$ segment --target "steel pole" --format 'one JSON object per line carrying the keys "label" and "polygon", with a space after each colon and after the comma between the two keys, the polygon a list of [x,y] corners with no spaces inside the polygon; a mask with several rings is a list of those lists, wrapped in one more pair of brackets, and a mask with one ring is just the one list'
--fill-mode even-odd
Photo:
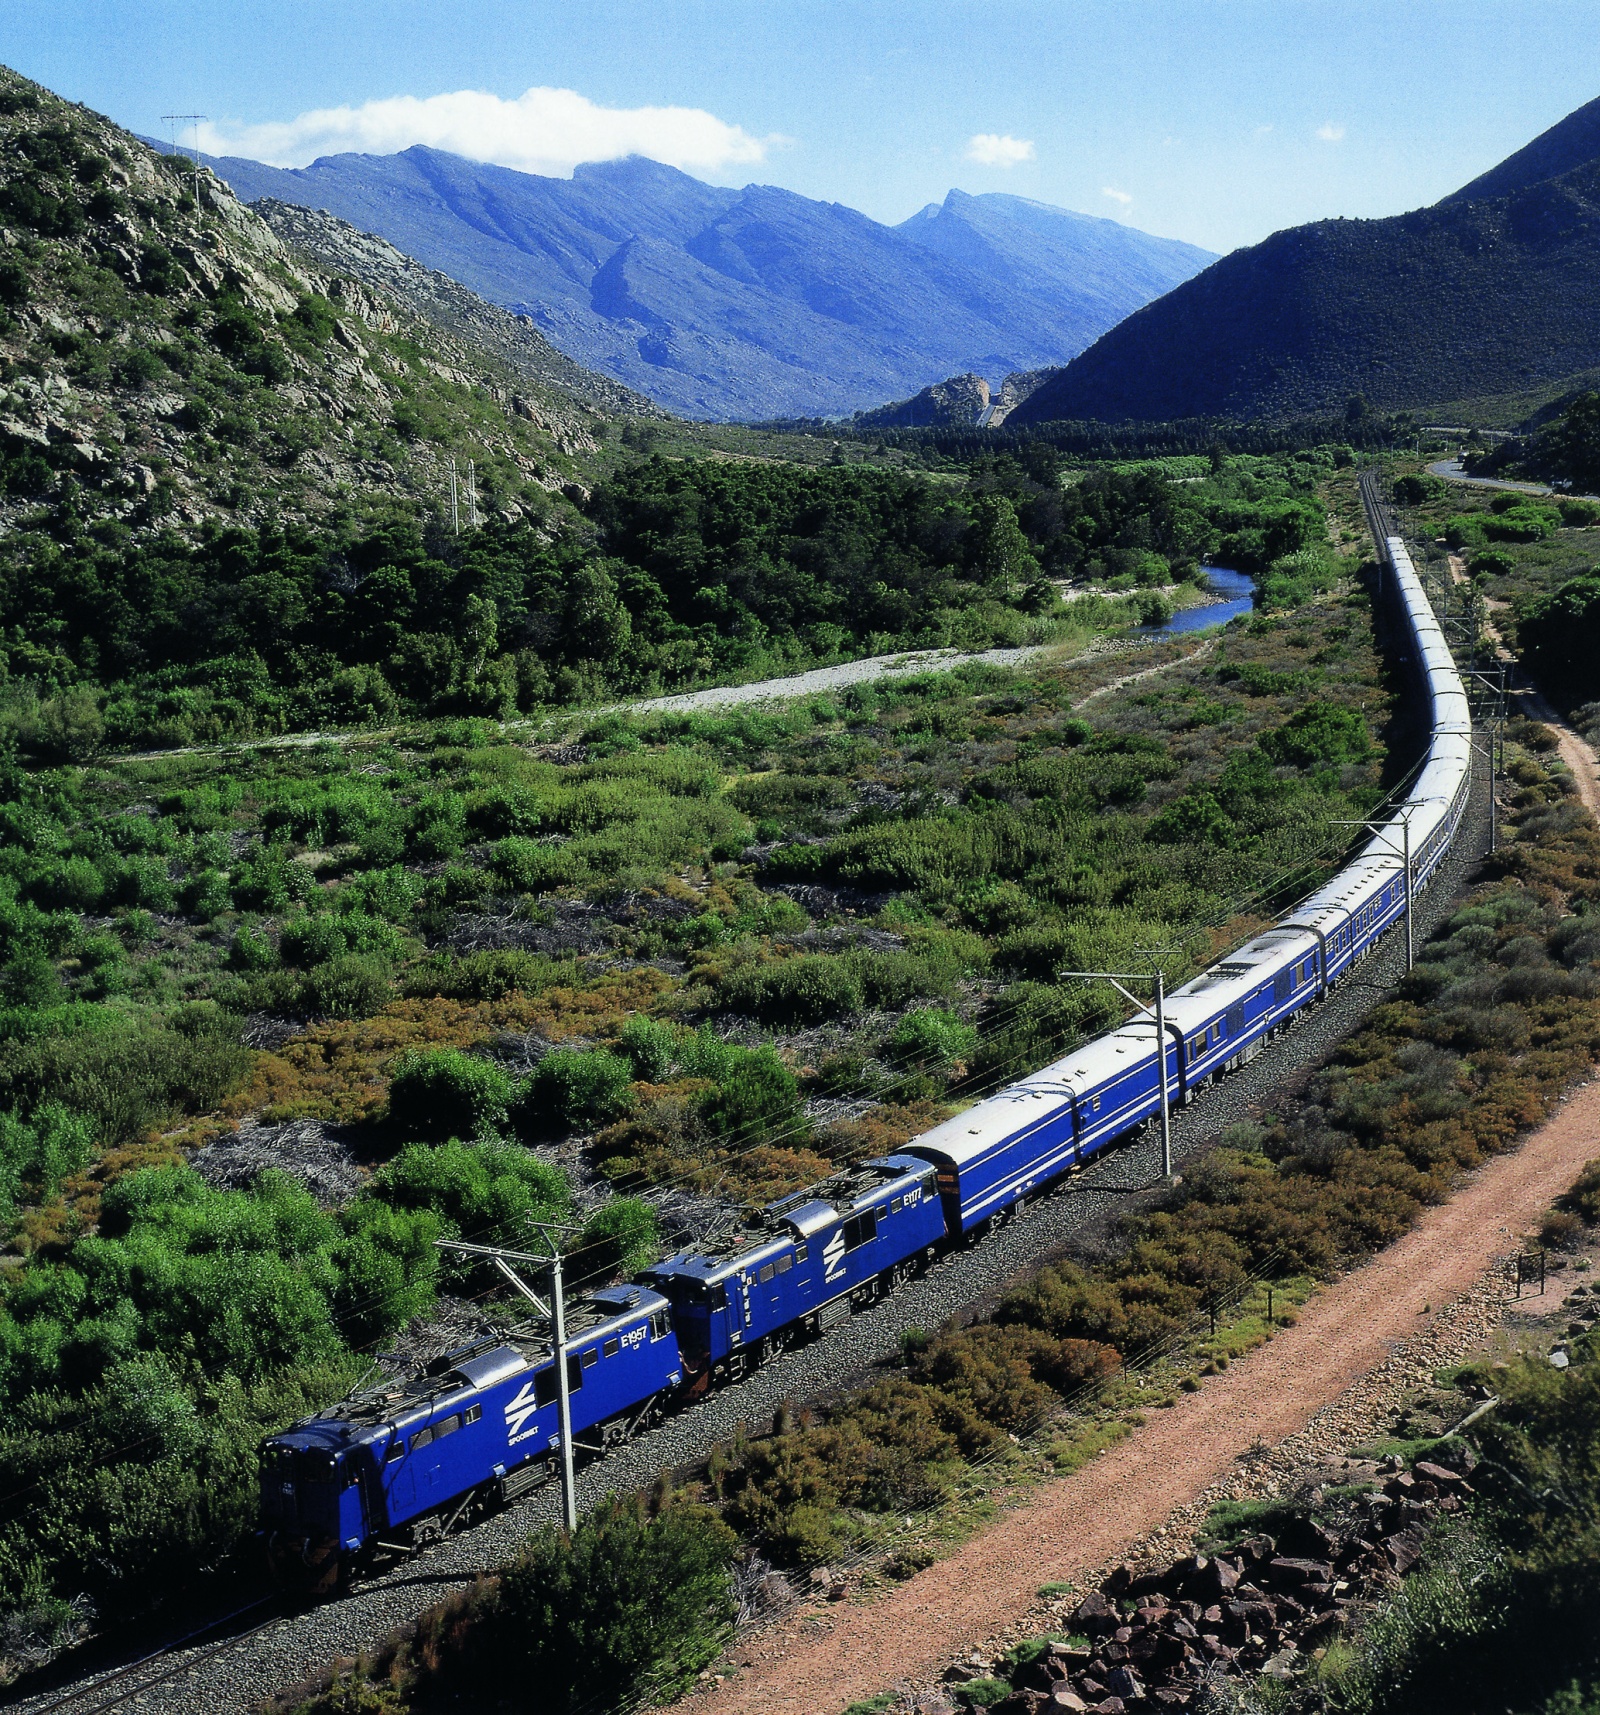
{"label": "steel pole", "polygon": [[1498,733],[1491,727],[1489,738],[1489,815],[1490,825],[1489,850],[1492,855],[1497,851],[1497,781]]}
{"label": "steel pole", "polygon": [[1162,1178],[1170,1178],[1172,1173],[1171,1135],[1167,1072],[1167,1045],[1165,1033],[1164,1002],[1164,975],[1159,969],[1155,974],[1155,1013],[1157,1038],[1162,1158]]}
{"label": "steel pole", "polygon": [[571,1411],[565,1326],[561,1253],[557,1248],[550,1265],[552,1282],[552,1329],[556,1370],[563,1510],[564,1522],[569,1535],[576,1531],[577,1522]]}

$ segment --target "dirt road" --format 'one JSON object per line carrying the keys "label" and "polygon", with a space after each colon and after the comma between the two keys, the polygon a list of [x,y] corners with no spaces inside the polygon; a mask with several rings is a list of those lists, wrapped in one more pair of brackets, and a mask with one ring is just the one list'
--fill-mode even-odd
{"label": "dirt road", "polygon": [[1226,1473],[1230,1465],[1259,1441],[1275,1442],[1297,1431],[1356,1380],[1385,1363],[1394,1345],[1425,1325],[1424,1318],[1467,1292],[1595,1155],[1600,1127],[1600,1082],[1582,1085],[1559,1112],[1515,1153],[1492,1161],[1403,1239],[1314,1298],[1294,1326],[1240,1360],[1072,1476],[1048,1483],[951,1557],[876,1600],[797,1618],[736,1652],[751,1665],[693,1704],[697,1715],[825,1715],[893,1686],[935,1678],[943,1665],[1023,1617],[1043,1583],[1076,1580],[1119,1556]]}

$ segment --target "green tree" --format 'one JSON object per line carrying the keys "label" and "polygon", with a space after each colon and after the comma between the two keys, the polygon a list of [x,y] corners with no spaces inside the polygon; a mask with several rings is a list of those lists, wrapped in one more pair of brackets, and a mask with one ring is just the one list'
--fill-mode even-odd
{"label": "green tree", "polygon": [[734,1612],[727,1572],[737,1544],[733,1533],[709,1508],[672,1504],[652,1521],[639,1501],[611,1500],[584,1517],[571,1540],[548,1524],[535,1534],[503,1575],[479,1626],[469,1631],[459,1659],[461,1679],[486,1693],[526,1702],[534,1686],[541,1712],[613,1707],[642,1690],[659,1702],[670,1701],[719,1650]]}

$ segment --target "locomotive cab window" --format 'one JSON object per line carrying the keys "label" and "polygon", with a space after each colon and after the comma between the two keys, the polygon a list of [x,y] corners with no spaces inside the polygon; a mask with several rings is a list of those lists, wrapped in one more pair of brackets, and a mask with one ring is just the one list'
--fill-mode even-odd
{"label": "locomotive cab window", "polygon": [[387,1451],[386,1458],[386,1463],[392,1463],[397,1462],[405,1456],[406,1450],[406,1443],[404,1438],[398,1438],[392,1442]]}
{"label": "locomotive cab window", "polygon": [[796,1244],[794,1256],[797,1263],[804,1263],[808,1258],[808,1245],[806,1241],[801,1241]]}
{"label": "locomotive cab window", "polygon": [[769,1263],[762,1266],[758,1272],[758,1283],[763,1284],[771,1282],[775,1274],[775,1264]]}
{"label": "locomotive cab window", "polygon": [[844,1223],[842,1229],[844,1236],[846,1252],[853,1251],[876,1239],[876,1211],[868,1209]]}
{"label": "locomotive cab window", "polygon": [[482,1404],[475,1404],[466,1410],[463,1416],[463,1424],[468,1425],[478,1422],[482,1416]]}
{"label": "locomotive cab window", "polygon": [[650,1319],[651,1336],[652,1340],[658,1340],[667,1336],[671,1330],[670,1315],[665,1309],[652,1312]]}

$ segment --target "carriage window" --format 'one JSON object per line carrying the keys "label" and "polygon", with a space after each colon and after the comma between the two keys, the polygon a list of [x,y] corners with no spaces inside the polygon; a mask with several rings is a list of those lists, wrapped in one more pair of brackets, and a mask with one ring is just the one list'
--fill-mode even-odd
{"label": "carriage window", "polygon": [[762,1284],[768,1283],[773,1279],[775,1272],[775,1265],[770,1263],[761,1267],[758,1272],[758,1282]]}
{"label": "carriage window", "polygon": [[889,1206],[889,1210],[891,1214],[901,1212],[903,1205],[903,1199],[897,1196],[892,1199]]}
{"label": "carriage window", "polygon": [[776,1261],[776,1272],[781,1275],[790,1271],[794,1265],[793,1255],[785,1254]]}
{"label": "carriage window", "polygon": [[1101,1099],[1099,1095],[1095,1095],[1092,1100],[1092,1111],[1099,1112],[1101,1108]]}
{"label": "carriage window", "polygon": [[605,1341],[602,1350],[603,1356],[608,1359],[616,1356],[620,1350],[620,1343],[619,1338],[614,1337]]}

